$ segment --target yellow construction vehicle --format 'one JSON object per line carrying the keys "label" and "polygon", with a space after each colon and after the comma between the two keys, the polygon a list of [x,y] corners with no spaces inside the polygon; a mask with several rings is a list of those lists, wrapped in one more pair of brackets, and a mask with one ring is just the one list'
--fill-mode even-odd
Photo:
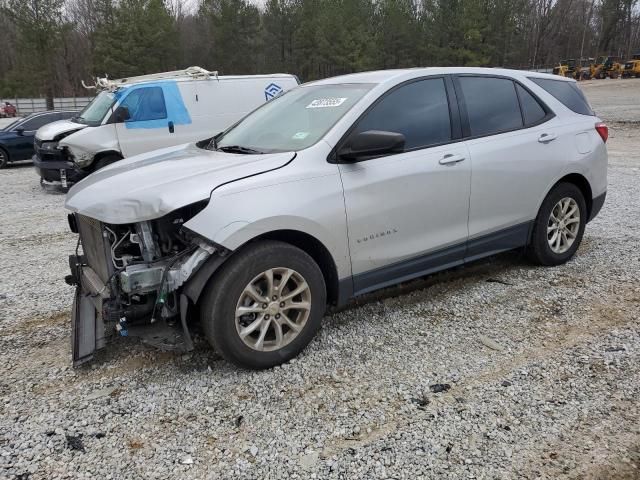
{"label": "yellow construction vehicle", "polygon": [[623,66],[620,57],[612,56],[601,56],[596,59],[595,64],[591,68],[591,74],[592,78],[604,79],[608,77],[612,79],[618,78],[623,72]]}
{"label": "yellow construction vehicle", "polygon": [[593,59],[569,59],[565,60],[561,60],[557,66],[552,70],[553,74],[578,80],[585,80],[591,78],[590,65]]}
{"label": "yellow construction vehicle", "polygon": [[564,77],[569,77],[568,73],[569,69],[568,60],[561,60],[557,66],[553,68],[552,72],[554,75],[558,75]]}
{"label": "yellow construction vehicle", "polygon": [[624,68],[622,72],[622,78],[628,78],[633,77],[640,78],[640,53],[634,54],[632,59],[625,62]]}
{"label": "yellow construction vehicle", "polygon": [[582,80],[588,80],[592,78],[591,67],[594,62],[594,58],[581,58],[574,68],[573,77],[574,78],[579,81]]}

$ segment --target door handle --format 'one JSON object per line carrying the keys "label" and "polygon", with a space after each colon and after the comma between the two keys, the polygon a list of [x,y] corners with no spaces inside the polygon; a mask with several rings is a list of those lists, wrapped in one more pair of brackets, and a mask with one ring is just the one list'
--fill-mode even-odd
{"label": "door handle", "polygon": [[174,133],[175,129],[174,128],[174,123],[173,121],[169,121],[168,124],[168,128],[170,133]]}
{"label": "door handle", "polygon": [[438,162],[442,165],[449,165],[456,164],[465,160],[465,157],[455,154],[447,154]]}
{"label": "door handle", "polygon": [[556,139],[557,135],[553,133],[542,133],[538,139],[538,142],[543,143],[548,143]]}

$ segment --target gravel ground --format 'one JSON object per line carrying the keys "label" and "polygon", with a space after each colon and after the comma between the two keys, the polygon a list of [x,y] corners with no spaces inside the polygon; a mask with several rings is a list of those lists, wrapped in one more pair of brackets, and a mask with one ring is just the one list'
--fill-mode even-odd
{"label": "gravel ground", "polygon": [[603,212],[587,228],[582,246],[571,263],[553,269],[533,267],[516,253],[500,255],[479,264],[438,275],[360,301],[357,306],[327,316],[322,330],[303,355],[286,365],[264,372],[248,372],[231,367],[200,343],[196,351],[188,355],[160,352],[132,341],[116,343],[87,368],[70,369],[69,317],[72,289],[62,281],[76,236],[68,234],[62,196],[42,193],[31,167],[15,167],[0,171],[0,272],[0,478],[128,478],[314,478],[325,479],[507,478],[640,479],[640,289],[639,278],[640,200],[640,80],[586,82],[582,85],[597,111],[611,123],[609,194]]}

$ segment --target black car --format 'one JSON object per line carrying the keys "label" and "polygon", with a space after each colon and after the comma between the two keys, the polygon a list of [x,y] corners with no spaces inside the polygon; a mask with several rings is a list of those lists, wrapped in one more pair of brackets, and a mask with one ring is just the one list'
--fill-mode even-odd
{"label": "black car", "polygon": [[0,168],[6,167],[8,163],[23,160],[30,160],[34,154],[34,137],[37,130],[44,125],[55,121],[68,119],[76,115],[77,111],[48,111],[31,114],[24,118],[16,120],[3,129],[0,129]]}

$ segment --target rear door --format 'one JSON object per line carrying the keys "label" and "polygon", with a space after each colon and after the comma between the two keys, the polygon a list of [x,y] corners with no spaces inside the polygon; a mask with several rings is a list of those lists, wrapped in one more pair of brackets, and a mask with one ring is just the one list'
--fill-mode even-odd
{"label": "rear door", "polygon": [[481,75],[458,75],[454,81],[460,102],[464,133],[467,138],[465,142],[469,150],[472,171],[470,196],[468,260],[491,252],[504,250],[524,245],[527,241],[530,223],[535,218],[540,202],[551,182],[563,171],[566,160],[568,138],[549,108],[526,87],[510,78]]}
{"label": "rear door", "polygon": [[400,85],[385,94],[358,120],[345,140],[358,133],[373,130],[401,133],[406,138],[405,151],[354,163],[340,164],[348,226],[349,244],[356,294],[376,289],[403,279],[413,278],[446,265],[453,265],[462,261],[468,232],[467,227],[471,170],[466,147],[460,140],[459,119],[452,84],[449,90],[445,87],[451,80],[444,77],[428,77]]}

